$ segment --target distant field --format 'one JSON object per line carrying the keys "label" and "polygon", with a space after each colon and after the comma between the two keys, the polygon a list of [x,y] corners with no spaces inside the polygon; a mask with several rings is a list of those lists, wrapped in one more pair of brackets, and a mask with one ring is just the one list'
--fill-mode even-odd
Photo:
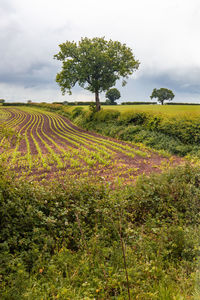
{"label": "distant field", "polygon": [[[169,116],[174,116],[179,115],[183,116],[184,115],[189,116],[187,115],[199,116],[200,114],[200,105],[105,105],[107,106],[102,106],[102,109],[112,109],[117,110],[123,113],[123,112],[134,111],[142,111],[156,113],[160,113],[165,114]],[[89,109],[89,106],[80,106],[87,110]],[[72,106],[69,110],[73,110],[76,106]]]}
{"label": "distant field", "polygon": [[[134,111],[143,111],[147,112],[160,113],[173,116],[180,115],[190,115],[190,114],[199,116],[200,114],[200,105],[152,105],[116,105],[114,106],[102,106],[103,109],[112,109],[117,110],[123,113],[123,112]],[[83,109],[87,109],[90,107],[88,106],[79,106],[85,108]],[[70,109],[71,109],[75,108],[74,107],[73,105]]]}

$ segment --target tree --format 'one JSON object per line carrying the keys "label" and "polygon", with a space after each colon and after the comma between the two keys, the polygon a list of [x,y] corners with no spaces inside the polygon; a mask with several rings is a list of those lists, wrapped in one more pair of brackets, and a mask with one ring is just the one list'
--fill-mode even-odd
{"label": "tree", "polygon": [[116,104],[115,100],[119,99],[121,96],[121,95],[118,89],[114,88],[110,89],[106,92],[106,97],[109,101],[111,105],[115,105]]}
{"label": "tree", "polygon": [[171,101],[174,97],[174,95],[172,91],[168,89],[164,88],[156,89],[156,87],[153,91],[151,97],[150,95],[151,100],[153,98],[157,98],[157,101],[161,103],[163,106],[163,104],[165,100],[169,100]]}
{"label": "tree", "polygon": [[96,107],[96,111],[100,111],[100,104],[99,93],[106,91],[110,88],[115,85],[116,81],[122,77],[123,78],[122,85],[126,85],[126,80],[139,66],[139,61],[135,59],[131,49],[117,41],[111,41],[113,40],[106,41],[105,38],[98,38],[98,37],[91,39],[87,38],[83,38],[78,43],[67,41],[64,43],[59,45],[61,51],[53,57],[62,62],[62,71],[56,75],[56,82],[60,85],[62,93],[65,94],[66,90],[71,95],[71,90],[77,83],[83,88],[88,90],[95,94]]}
{"label": "tree", "polygon": [[0,99],[0,103],[5,103],[5,100],[4,99]]}

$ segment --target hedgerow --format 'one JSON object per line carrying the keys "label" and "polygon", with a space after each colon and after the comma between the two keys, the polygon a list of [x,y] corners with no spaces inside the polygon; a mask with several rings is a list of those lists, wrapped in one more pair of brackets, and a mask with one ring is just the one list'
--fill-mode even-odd
{"label": "hedgerow", "polygon": [[73,114],[68,114],[68,117],[80,126],[89,130],[94,130],[102,134],[118,138],[123,140],[137,142],[141,142],[146,145],[156,149],[162,149],[168,151],[172,154],[184,156],[190,153],[194,153],[199,151],[198,145],[200,141],[200,118],[196,116],[186,117],[187,116],[175,117],[170,117],[160,113],[156,113],[141,111],[130,111],[121,113],[118,111],[102,109],[104,110],[94,114],[88,112],[77,117],[79,118],[73,117]]}
{"label": "hedgerow", "polygon": [[[61,184],[55,181],[51,184],[41,184],[13,180],[12,176],[5,168],[1,168],[0,185],[0,231],[1,282],[0,295],[1,299],[105,299],[119,299],[128,298],[127,286],[129,286],[132,299],[173,299],[192,297],[195,287],[195,279],[199,253],[200,175],[200,169],[187,166],[175,169],[161,175],[153,175],[149,178],[144,176],[139,179],[135,186],[120,186],[114,190],[100,181],[96,184],[83,180],[71,181],[67,179]],[[128,275],[128,282],[125,274],[126,270]]]}

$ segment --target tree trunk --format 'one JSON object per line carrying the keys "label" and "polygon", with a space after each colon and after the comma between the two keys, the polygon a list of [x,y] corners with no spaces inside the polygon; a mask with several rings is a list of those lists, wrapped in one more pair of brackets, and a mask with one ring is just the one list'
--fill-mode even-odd
{"label": "tree trunk", "polygon": [[100,111],[101,108],[99,96],[99,92],[97,90],[95,93],[96,109],[97,112]]}

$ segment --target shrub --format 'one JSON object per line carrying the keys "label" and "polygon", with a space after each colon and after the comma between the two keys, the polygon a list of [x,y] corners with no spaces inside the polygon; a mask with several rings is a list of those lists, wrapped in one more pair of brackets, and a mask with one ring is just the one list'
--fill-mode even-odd
{"label": "shrub", "polygon": [[120,125],[121,124],[129,124],[134,123],[132,124],[139,125],[144,124],[147,118],[148,118],[148,114],[144,112],[133,112],[129,111],[131,112],[126,112],[121,114],[119,118]]}
{"label": "shrub", "polygon": [[93,115],[93,120],[95,121],[99,121],[104,122],[118,119],[119,115],[120,117],[120,112],[116,110],[104,110],[102,109],[101,111],[97,112]]}
{"label": "shrub", "polygon": [[10,173],[2,169],[0,180],[0,234],[1,284],[0,295],[1,299],[70,299],[99,298],[109,299],[120,298],[127,298],[127,283],[124,268],[124,263],[121,245],[124,244],[126,264],[129,277],[129,284],[132,297],[142,297],[141,299],[158,299],[161,294],[161,287],[170,293],[172,298],[179,294],[185,298],[189,297],[194,291],[192,275],[196,266],[196,259],[199,255],[200,173],[199,168],[187,166],[178,168],[161,175],[142,176],[134,186],[119,186],[115,191],[101,183],[89,183],[88,178],[84,181],[77,180],[73,182],[68,179],[61,183],[53,181],[51,185],[46,182],[44,186],[40,184],[30,182],[14,181],[8,178]]}
{"label": "shrub", "polygon": [[78,117],[78,116],[83,114],[84,113],[83,108],[84,107],[77,107],[74,109],[73,110],[71,114],[72,115],[72,119],[74,119]]}

